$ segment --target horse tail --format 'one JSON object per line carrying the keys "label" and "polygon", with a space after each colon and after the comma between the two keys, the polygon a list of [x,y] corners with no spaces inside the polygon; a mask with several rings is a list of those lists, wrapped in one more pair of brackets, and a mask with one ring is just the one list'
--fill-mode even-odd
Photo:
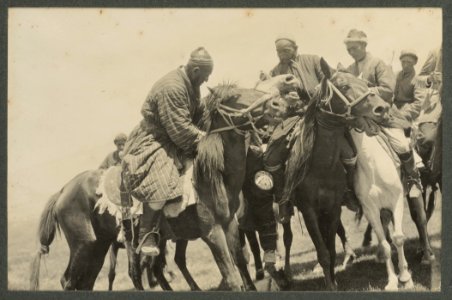
{"label": "horse tail", "polygon": [[39,290],[39,281],[40,267],[41,255],[49,253],[49,245],[53,242],[55,235],[56,230],[59,226],[58,221],[55,214],[55,205],[58,199],[61,192],[59,192],[51,197],[47,203],[41,215],[38,231],[38,235],[40,242],[40,247],[32,261],[31,267],[30,284],[30,290]]}

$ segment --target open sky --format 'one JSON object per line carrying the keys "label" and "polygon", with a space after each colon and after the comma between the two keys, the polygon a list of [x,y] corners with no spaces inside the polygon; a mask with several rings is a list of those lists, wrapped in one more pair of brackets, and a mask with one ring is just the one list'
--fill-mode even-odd
{"label": "open sky", "polygon": [[232,80],[245,87],[252,87],[256,81],[260,70],[269,71],[277,62],[274,39],[286,33],[298,41],[299,52],[323,56],[334,68],[339,61],[346,65],[352,62],[345,49],[343,39],[351,28],[363,29],[368,35],[368,50],[392,66],[395,71],[400,69],[398,58],[401,49],[413,47],[418,53],[421,66],[428,52],[441,44],[442,9],[388,8],[376,9],[134,9],[14,8],[9,10],[8,35],[8,204],[32,201],[31,197],[46,197],[61,188],[64,183],[81,171],[97,168],[107,153],[114,149],[113,138],[119,132],[129,133],[140,120],[140,108],[153,83],[168,72],[186,62],[191,51],[198,46],[205,46],[215,61],[214,71],[207,85],[213,86],[225,80]]}

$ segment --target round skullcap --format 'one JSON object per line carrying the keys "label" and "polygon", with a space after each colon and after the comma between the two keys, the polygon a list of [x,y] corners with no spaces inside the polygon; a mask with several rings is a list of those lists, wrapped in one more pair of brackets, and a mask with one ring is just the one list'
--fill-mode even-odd
{"label": "round skullcap", "polygon": [[197,66],[213,66],[213,61],[210,55],[204,47],[199,47],[192,52],[190,56],[189,63],[193,64]]}
{"label": "round skullcap", "polygon": [[285,36],[279,36],[275,41],[276,46],[279,47],[283,47],[290,46],[295,47],[297,46],[295,41],[296,40],[288,36],[284,35]]}
{"label": "round skullcap", "polygon": [[351,29],[348,34],[344,41],[344,43],[351,42],[362,42],[367,44],[367,35],[362,31],[355,29]]}
{"label": "round skullcap", "polygon": [[405,56],[409,56],[414,58],[416,62],[418,61],[418,57],[415,51],[411,49],[406,49],[402,50],[400,55],[399,58],[400,59],[401,59]]}
{"label": "round skullcap", "polygon": [[119,133],[114,139],[114,143],[116,144],[121,143],[125,143],[127,139],[127,136],[123,133]]}

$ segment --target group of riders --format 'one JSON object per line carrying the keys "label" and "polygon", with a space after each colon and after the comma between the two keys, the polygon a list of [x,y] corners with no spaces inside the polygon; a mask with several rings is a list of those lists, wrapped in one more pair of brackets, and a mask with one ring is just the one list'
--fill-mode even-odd
{"label": "group of riders", "polygon": [[[201,47],[193,51],[187,64],[170,72],[154,84],[141,109],[143,118],[128,136],[120,133],[114,141],[118,149],[107,156],[100,167],[105,169],[114,165],[121,165],[121,203],[128,204],[131,196],[143,203],[143,213],[140,220],[138,249],[143,255],[155,256],[159,254],[158,236],[159,224],[162,218],[162,208],[167,202],[177,201],[186,194],[182,175],[188,167],[188,162],[196,156],[197,144],[206,133],[197,126],[203,114],[203,106],[200,97],[200,86],[207,81],[213,70],[213,60],[205,48]],[[431,51],[419,74],[414,70],[419,58],[414,50],[403,50],[399,57],[402,69],[396,76],[393,72],[392,67],[370,53],[366,49],[368,43],[367,36],[363,31],[351,29],[344,41],[347,51],[354,61],[351,65],[341,71],[349,72],[367,82],[371,93],[377,94],[391,105],[391,117],[380,124],[374,124],[387,138],[394,151],[399,157],[410,197],[418,197],[422,190],[419,173],[410,137],[413,125],[419,129],[416,134],[419,139],[430,140],[441,115],[440,95],[441,91],[442,60],[441,47]],[[266,148],[260,148],[263,153],[264,169],[256,174],[255,183],[265,189],[272,188],[274,202],[279,205],[279,221],[287,222],[293,213],[292,205],[284,195],[285,165],[290,152],[292,138],[308,104],[324,76],[320,66],[320,57],[316,55],[299,54],[296,41],[292,37],[283,36],[275,40],[276,51],[280,62],[267,74],[261,71],[260,80],[265,80],[278,75],[291,74],[302,83],[297,89],[280,96],[285,104],[284,110],[270,122],[263,137]],[[346,134],[347,144],[341,154],[341,160],[346,171],[347,189],[342,203],[352,211],[358,211],[361,205],[354,192],[354,181],[357,153],[351,137]]]}

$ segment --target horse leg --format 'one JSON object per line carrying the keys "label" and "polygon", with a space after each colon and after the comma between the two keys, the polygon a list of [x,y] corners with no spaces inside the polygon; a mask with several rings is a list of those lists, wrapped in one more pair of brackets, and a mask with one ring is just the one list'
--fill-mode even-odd
{"label": "horse leg", "polygon": [[148,265],[147,266],[146,265],[148,278],[150,278],[150,274],[153,273],[162,290],[167,291],[171,291],[173,290],[169,284],[163,273],[166,263],[165,255],[166,245],[166,240],[162,240],[159,245],[160,251],[159,255],[155,258],[154,263],[152,266]]}
{"label": "horse leg", "polygon": [[423,205],[423,200],[421,197],[413,198],[407,196],[411,217],[415,224],[417,228],[419,235],[419,239],[422,246],[422,263],[429,263],[434,260],[434,255],[430,245],[427,228],[427,220],[425,211]]}
{"label": "horse leg", "polygon": [[430,219],[432,215],[435,208],[436,202],[436,192],[438,189],[436,185],[433,185],[428,197],[428,202],[426,206],[426,218],[427,224]]}
{"label": "horse leg", "polygon": [[350,245],[349,244],[345,229],[341,220],[339,219],[337,230],[337,234],[341,240],[341,241],[345,254],[343,265],[344,269],[350,261],[351,264],[356,258],[356,255],[354,251]]}
{"label": "horse leg", "polygon": [[362,243],[362,247],[366,248],[370,247],[372,240],[372,227],[370,223],[369,223],[364,234],[363,242]]}
{"label": "horse leg", "polygon": [[256,231],[244,231],[244,235],[245,234],[252,252],[254,260],[256,272],[256,280],[260,280],[264,278],[264,271],[261,257],[261,253],[259,243],[258,243]]}
{"label": "horse leg", "polygon": [[176,246],[174,260],[176,264],[182,273],[189,286],[192,291],[199,291],[201,290],[191,275],[187,268],[186,261],[186,251],[188,243],[188,240],[182,240],[182,239],[176,241]]}
{"label": "horse leg", "polygon": [[93,290],[94,285],[98,275],[104,263],[105,257],[111,244],[111,241],[99,240],[94,241],[88,249],[92,250],[89,255],[89,262],[87,271],[86,276],[84,276],[82,280],[77,284],[77,289],[82,290]]}
{"label": "horse leg", "polygon": [[[129,276],[131,279],[136,290],[144,290],[144,288],[142,282],[142,273],[140,265],[140,255],[138,254],[134,251],[134,247],[132,247],[132,244],[129,239],[126,239],[125,244],[128,260],[128,272]],[[126,234],[127,236],[127,231]],[[149,282],[149,277],[148,280]]]}
{"label": "horse leg", "polygon": [[243,291],[243,282],[240,277],[236,269],[229,250],[225,234],[221,225],[217,224],[214,224],[211,231],[207,236],[202,238],[204,242],[208,245],[220,270],[221,275],[222,273],[223,280],[230,289],[234,291]]}
{"label": "horse leg", "polygon": [[398,279],[394,269],[394,267],[391,256],[391,247],[386,238],[385,231],[382,225],[380,215],[380,209],[373,203],[379,203],[373,199],[368,199],[366,205],[363,205],[363,210],[365,215],[368,220],[370,225],[376,233],[379,243],[380,250],[382,251],[386,265],[388,279],[388,283],[385,287],[385,290],[398,290]]}
{"label": "horse leg", "polygon": [[329,290],[334,290],[335,286],[333,282],[331,277],[330,266],[331,261],[329,252],[326,246],[322,233],[321,233],[317,216],[314,210],[310,207],[305,207],[307,208],[301,210],[304,218],[307,229],[315,246],[317,253],[317,257],[320,264],[323,270],[325,278],[326,288]]}
{"label": "horse leg", "polygon": [[113,242],[111,246],[110,247],[110,254],[109,259],[110,257],[110,263],[108,277],[109,283],[108,290],[111,291],[113,287],[113,283],[116,275],[115,271],[117,263],[117,256],[119,248],[119,246],[117,242]]}
{"label": "horse leg", "polygon": [[70,256],[69,260],[68,265],[64,273],[60,279],[60,283],[63,290],[70,290],[65,288],[67,287],[68,286],[69,288],[70,284],[68,284],[69,280],[70,269],[72,264],[73,256],[73,252],[74,251],[70,250]]}
{"label": "horse leg", "polygon": [[293,240],[293,233],[291,229],[291,222],[289,221],[290,222],[283,223],[283,240],[285,248],[285,264],[284,271],[286,276],[289,281],[292,281],[292,275],[290,261],[290,253],[291,247]]}
{"label": "horse leg", "polygon": [[[335,290],[337,290],[337,283],[335,277],[335,273],[336,249],[336,235],[338,231],[338,226],[340,222],[340,213],[341,208],[339,206],[338,210],[330,212],[330,215],[327,217],[325,219],[327,225],[325,229],[327,230],[326,235],[327,233],[327,246],[329,251],[330,257],[330,274]],[[327,220],[332,217],[333,219]]]}
{"label": "horse leg", "polygon": [[404,243],[405,237],[402,230],[404,203],[403,195],[400,196],[395,205],[393,210],[394,224],[394,236],[393,240],[397,250],[398,256],[399,277],[398,278],[401,283],[407,288],[412,288],[414,285],[412,279],[411,274],[408,269],[408,264],[405,257],[404,250]]}
{"label": "horse leg", "polygon": [[252,280],[247,267],[247,262],[245,258],[241,247],[240,247],[238,227],[238,223],[236,219],[237,218],[233,218],[226,227],[226,232],[225,230],[227,244],[231,252],[233,258],[239,270],[241,276],[245,285],[245,290],[257,290]]}

